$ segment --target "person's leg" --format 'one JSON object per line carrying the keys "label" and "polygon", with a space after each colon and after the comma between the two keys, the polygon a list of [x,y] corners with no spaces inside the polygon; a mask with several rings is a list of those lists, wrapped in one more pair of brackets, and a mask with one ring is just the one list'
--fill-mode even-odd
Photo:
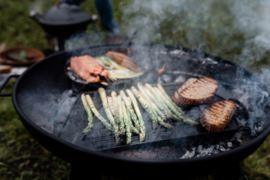
{"label": "person's leg", "polygon": [[113,14],[112,6],[110,0],[95,0],[95,4],[101,20],[101,25],[108,31],[109,31],[108,35],[111,36],[119,35],[120,34],[120,30],[117,23],[116,23],[114,19]]}

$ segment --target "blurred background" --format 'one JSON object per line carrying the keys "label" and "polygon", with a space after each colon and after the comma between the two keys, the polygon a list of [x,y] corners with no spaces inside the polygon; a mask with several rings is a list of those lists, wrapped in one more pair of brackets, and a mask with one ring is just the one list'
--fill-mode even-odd
{"label": "blurred background", "polygon": [[[226,58],[243,66],[264,79],[268,83],[269,78],[270,50],[270,1],[266,0],[253,1],[249,0],[229,0],[225,1],[209,0],[196,1],[192,0],[135,0],[111,0],[114,17],[121,30],[120,34],[124,39],[130,37],[137,31],[136,35],[131,41],[136,42],[148,42],[175,45],[195,49],[217,55]],[[1,97],[0,102],[0,179],[69,179],[71,165],[52,154],[38,144],[26,131],[13,107],[11,97]],[[29,17],[29,13],[32,9],[41,14],[60,1],[56,0],[14,0],[10,1],[0,0],[0,46],[2,50],[18,46],[24,46],[36,49],[48,56],[56,52],[48,43],[48,38],[43,29]],[[268,138],[258,150],[241,163],[242,179],[270,179],[270,138]],[[70,50],[91,45],[111,42],[108,37],[108,33],[100,23],[100,18],[87,26],[86,31],[75,34],[65,41],[64,48]],[[93,0],[86,0],[79,6],[90,15],[98,14]],[[5,89],[4,93],[11,92],[15,81],[11,81]],[[200,179],[215,179],[215,174],[199,178]],[[104,176],[103,179],[112,179]]]}

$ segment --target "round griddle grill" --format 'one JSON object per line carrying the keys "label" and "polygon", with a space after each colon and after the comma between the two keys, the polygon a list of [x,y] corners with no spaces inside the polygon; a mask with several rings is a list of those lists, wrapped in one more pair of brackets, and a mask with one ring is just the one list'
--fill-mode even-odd
{"label": "round griddle grill", "polygon": [[[99,131],[96,136],[86,135],[81,135],[82,128],[87,124],[78,96],[84,91],[94,96],[95,105],[100,108],[96,94],[96,88],[79,84],[66,77],[64,68],[70,56],[90,54],[96,56],[105,54],[108,50],[121,52],[125,48],[120,45],[103,45],[95,46],[70,52],[61,52],[46,58],[28,69],[17,81],[12,94],[14,106],[25,127],[36,140],[51,152],[74,165],[73,169],[82,172],[90,168],[93,173],[125,178],[167,178],[175,176],[184,178],[198,176],[215,172],[228,167],[244,159],[256,150],[266,138],[270,130],[268,124],[269,106],[262,106],[262,116],[257,118],[255,123],[251,124],[248,118],[245,125],[237,123],[237,118],[246,118],[246,110],[251,111],[250,107],[246,107],[239,100],[239,92],[235,93],[235,89],[242,87],[242,79],[255,81],[264,91],[269,92],[268,88],[257,78],[241,67],[225,59],[208,54],[188,49],[165,45],[130,45],[131,56],[138,65],[152,67],[143,77],[130,80],[121,80],[111,83],[105,91],[126,89],[140,81],[154,84],[161,81],[169,94],[175,91],[188,77],[199,77],[203,75],[216,79],[219,83],[219,90],[215,99],[233,99],[238,102],[238,112],[232,125],[228,127],[223,133],[218,134],[208,133],[195,127],[180,136],[176,133],[169,133],[166,129],[159,127],[157,138],[151,139],[153,135],[149,134],[144,143],[136,143],[136,136],[133,137],[133,144],[128,146],[123,143],[116,147],[106,141],[100,147],[97,140],[96,144],[93,140],[104,133],[101,126],[92,131]],[[207,140],[211,143],[218,139],[221,140],[234,137],[238,133],[243,133],[245,138],[239,146],[229,151],[198,158],[179,159],[185,153],[183,149],[188,149],[190,144],[195,145]],[[156,69],[160,68],[164,62],[168,62],[164,74],[159,77],[156,73]],[[258,124],[263,125],[262,130],[257,132],[256,136],[251,135],[256,131],[248,129]],[[191,128],[180,122],[170,122],[180,127]],[[192,109],[184,109],[187,113]],[[114,135],[108,135],[112,140]],[[249,93],[247,88],[244,93]],[[192,169],[196,173],[190,173]],[[167,157],[168,152],[172,155]],[[192,131],[198,134],[189,133]],[[149,156],[156,153],[156,156]],[[162,157],[162,153],[167,155]],[[269,100],[265,97],[264,101]],[[140,156],[135,155],[139,152]]]}

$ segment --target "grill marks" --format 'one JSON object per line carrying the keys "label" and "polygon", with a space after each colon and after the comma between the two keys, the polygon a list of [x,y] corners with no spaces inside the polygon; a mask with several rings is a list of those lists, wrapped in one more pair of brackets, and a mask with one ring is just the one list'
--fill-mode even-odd
{"label": "grill marks", "polygon": [[207,103],[213,101],[214,95],[218,88],[217,82],[213,79],[203,76],[203,77],[199,79],[193,78],[188,79],[182,86],[182,87],[177,90],[172,98],[174,102],[181,106],[193,106],[198,105],[203,103]]}
{"label": "grill marks", "polygon": [[234,101],[228,100],[221,100],[223,101],[218,101],[211,104],[209,109],[206,109],[201,115],[201,119],[200,121],[203,127],[207,130],[213,132],[222,132],[225,128],[228,123],[231,119],[237,108],[236,104]]}
{"label": "grill marks", "polygon": [[[217,81],[208,77],[204,76],[200,79],[192,78],[188,79],[182,86],[182,87],[177,90],[172,98],[174,102],[181,106],[194,106],[199,105],[205,103],[209,103],[214,100],[214,95],[217,91],[218,87]],[[202,125],[207,131],[216,132],[222,132],[231,119],[233,115],[236,110],[236,105],[235,101],[225,100],[215,102],[210,105],[209,109],[202,111],[200,121]]]}

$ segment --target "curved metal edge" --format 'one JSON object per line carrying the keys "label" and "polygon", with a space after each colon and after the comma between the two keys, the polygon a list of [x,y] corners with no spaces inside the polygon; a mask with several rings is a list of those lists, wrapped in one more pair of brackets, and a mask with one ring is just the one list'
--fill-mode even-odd
{"label": "curved metal edge", "polygon": [[38,18],[37,23],[41,25],[41,26],[45,26],[58,27],[63,26],[64,28],[64,26],[68,27],[72,25],[72,26],[76,26],[86,23],[86,24],[98,21],[96,20],[92,20],[92,18],[90,15],[89,19],[84,20],[79,22],[76,22],[72,24],[64,23],[51,23],[43,21],[39,19]]}
{"label": "curved metal edge", "polygon": [[[221,160],[226,161],[226,159],[230,159],[233,157],[240,161],[246,157],[241,157],[244,151],[248,150],[249,151],[248,155],[252,154],[267,137],[270,131],[270,126],[262,133],[256,137],[256,140],[251,141],[244,145],[236,148],[229,151],[209,156],[202,157],[198,158],[188,159],[135,159],[124,157],[117,157],[107,154],[100,152],[92,151],[82,147],[80,147],[65,141],[49,133],[32,122],[22,111],[17,103],[16,95],[17,93],[17,88],[20,84],[20,80],[33,68],[52,56],[57,56],[65,53],[69,53],[72,51],[62,51],[47,57],[44,59],[38,62],[32,66],[20,76],[15,85],[12,94],[12,101],[15,109],[22,119],[35,129],[40,133],[48,138],[61,144],[68,148],[70,148],[79,153],[93,157],[97,158],[106,159],[106,160],[121,163],[137,164],[137,165],[142,163],[147,166],[148,165],[156,165],[154,166],[170,164],[172,165],[183,164],[189,165],[195,163],[199,163],[203,164],[205,161],[212,162],[216,161],[217,159]],[[101,46],[118,46],[122,44],[101,44],[99,45],[91,46],[87,49],[92,49],[97,48]],[[224,59],[217,56],[211,56],[216,58]],[[175,47],[177,46],[163,45],[169,47]],[[242,68],[242,67],[231,62],[234,65]],[[182,48],[181,46],[177,48]],[[85,47],[81,49],[86,49]],[[186,48],[188,50],[192,50],[187,48]],[[206,54],[209,55],[211,54]]]}

